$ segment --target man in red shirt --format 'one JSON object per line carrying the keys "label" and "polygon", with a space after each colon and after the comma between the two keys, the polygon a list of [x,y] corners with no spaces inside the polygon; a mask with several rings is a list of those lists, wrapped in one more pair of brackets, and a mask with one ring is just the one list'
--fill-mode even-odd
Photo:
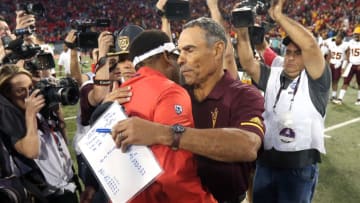
{"label": "man in red shirt", "polygon": [[[123,104],[128,115],[140,117],[153,122],[170,125],[179,124],[188,127],[194,127],[191,104],[190,98],[185,89],[174,82],[179,82],[179,74],[176,61],[178,56],[171,51],[176,50],[174,44],[170,42],[170,38],[164,32],[154,30],[141,33],[132,43],[130,49],[130,58],[134,60],[134,64],[137,70],[136,76],[123,84],[123,86],[131,86],[133,95],[130,102]],[[216,201],[211,194],[203,189],[201,183],[200,179],[197,174],[197,165],[192,153],[182,150],[174,150],[168,146],[160,145],[154,145],[150,147],[164,171],[152,184],[132,200],[131,203],[142,203],[146,202],[167,203],[211,203]],[[123,139],[120,135],[117,139]]]}

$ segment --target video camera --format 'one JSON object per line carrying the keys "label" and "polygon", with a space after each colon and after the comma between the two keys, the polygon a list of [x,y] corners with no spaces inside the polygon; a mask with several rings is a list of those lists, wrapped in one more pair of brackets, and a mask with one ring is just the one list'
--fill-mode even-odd
{"label": "video camera", "polygon": [[40,89],[40,93],[44,96],[46,105],[41,109],[40,113],[47,118],[52,110],[58,107],[59,102],[63,105],[74,105],[78,102],[79,98],[79,88],[77,82],[73,79],[69,77],[65,77],[67,78],[62,78],[58,80],[54,79],[55,80],[43,79],[41,80],[34,85],[34,89]]}
{"label": "video camera", "polygon": [[232,24],[236,27],[250,27],[254,25],[255,21],[255,15],[265,15],[267,14],[267,10],[269,9],[271,5],[271,1],[269,0],[258,0],[260,1],[254,0],[245,0],[240,2],[234,10],[232,10]]}
{"label": "video camera", "polygon": [[33,44],[26,44],[22,38],[18,38],[9,42],[8,38],[4,40],[2,37],[3,43],[5,42],[4,46],[6,50],[11,50],[11,53],[7,54],[3,59],[3,63],[15,63],[19,60],[24,59],[28,59],[34,57],[36,54],[40,53],[41,48],[39,45]]}
{"label": "video camera", "polygon": [[37,55],[30,60],[26,60],[24,66],[24,68],[28,70],[29,72],[33,73],[36,71],[41,70],[45,70],[55,68],[55,62],[53,57],[51,53],[48,53],[41,50]]}
{"label": "video camera", "polygon": [[37,16],[44,16],[45,14],[45,10],[44,6],[40,3],[34,3],[29,2],[25,3],[18,3],[16,7],[18,8],[15,10],[24,10],[27,14],[31,14]]}
{"label": "video camera", "polygon": [[165,16],[170,20],[186,20],[190,18],[190,4],[188,0],[168,0],[165,5],[164,10],[165,8]]}
{"label": "video camera", "polygon": [[74,44],[67,44],[68,46],[70,45],[70,48],[74,47],[85,48],[85,49],[90,48],[97,48],[98,46],[98,38],[100,34],[99,32],[95,32],[90,30],[91,27],[109,27],[110,25],[110,20],[108,19],[98,19],[94,20],[88,19],[84,19],[82,20],[70,20],[70,23],[72,28],[77,30],[76,37],[76,41]]}

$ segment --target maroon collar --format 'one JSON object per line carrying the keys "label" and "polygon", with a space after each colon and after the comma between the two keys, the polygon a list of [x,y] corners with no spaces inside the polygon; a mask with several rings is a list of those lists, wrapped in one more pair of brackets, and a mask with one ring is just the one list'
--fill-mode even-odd
{"label": "maroon collar", "polygon": [[223,76],[218,82],[210,93],[207,97],[207,99],[219,99],[223,96],[225,92],[224,90],[228,89],[229,87],[235,80],[233,79],[228,71],[224,70],[224,74]]}

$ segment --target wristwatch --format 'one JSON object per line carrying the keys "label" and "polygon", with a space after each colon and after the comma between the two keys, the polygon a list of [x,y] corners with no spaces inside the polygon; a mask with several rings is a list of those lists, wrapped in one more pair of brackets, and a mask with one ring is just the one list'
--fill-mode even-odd
{"label": "wristwatch", "polygon": [[166,13],[158,8],[156,7],[158,6],[155,6],[155,10],[157,15],[161,17],[163,17],[165,14]]}
{"label": "wristwatch", "polygon": [[180,139],[182,135],[185,131],[185,127],[179,124],[176,124],[172,126],[171,129],[173,133],[173,141],[171,145],[171,149],[174,150],[178,150],[179,148]]}
{"label": "wristwatch", "polygon": [[95,68],[95,72],[96,72],[102,67],[106,64],[107,60],[107,58],[108,57],[104,56],[100,58],[97,63]]}

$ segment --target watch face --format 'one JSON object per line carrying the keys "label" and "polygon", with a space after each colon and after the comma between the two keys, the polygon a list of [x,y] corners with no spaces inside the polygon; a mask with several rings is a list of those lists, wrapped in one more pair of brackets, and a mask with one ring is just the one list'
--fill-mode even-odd
{"label": "watch face", "polygon": [[186,130],[185,129],[182,125],[177,124],[173,126],[173,131],[176,133],[182,133]]}

